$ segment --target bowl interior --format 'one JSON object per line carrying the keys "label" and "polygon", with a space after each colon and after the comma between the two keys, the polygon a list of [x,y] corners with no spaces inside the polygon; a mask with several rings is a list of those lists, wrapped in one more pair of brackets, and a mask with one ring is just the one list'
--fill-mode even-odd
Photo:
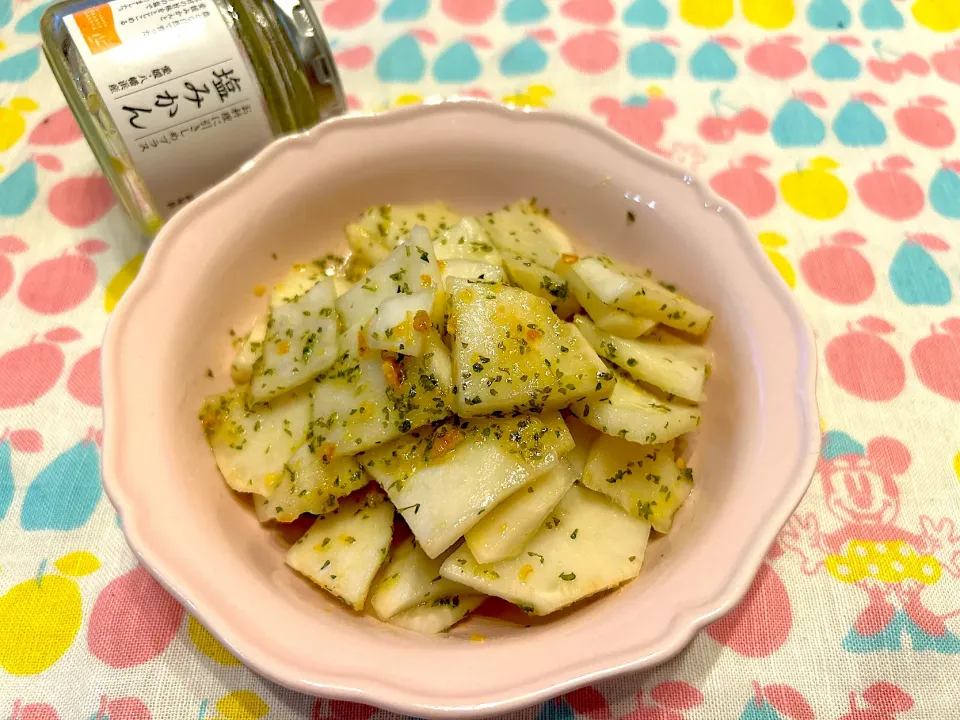
{"label": "bowl interior", "polygon": [[[177,537],[164,548],[163,568],[177,568],[169,585],[189,602],[198,595],[223,599],[223,608],[198,607],[199,615],[242,656],[270,647],[292,677],[275,678],[300,689],[340,687],[343,695],[378,703],[379,697],[348,693],[357,677],[393,677],[396,691],[413,690],[401,677],[409,650],[429,651],[438,665],[474,668],[473,676],[445,670],[423,680],[437,706],[483,697],[504,701],[521,692],[545,691],[573,678],[581,656],[563,657],[564,642],[586,629],[595,633],[597,658],[609,646],[609,657],[593,664],[593,672],[664,655],[680,647],[655,641],[708,618],[660,611],[666,601],[720,611],[717,588],[733,581],[730,558],[746,558],[753,567],[726,590],[735,600],[745,589],[756,566],[774,533],[755,517],[802,493],[808,478],[791,478],[775,467],[776,483],[764,477],[770,452],[783,454],[785,467],[797,461],[791,455],[810,419],[797,410],[807,357],[797,357],[797,323],[770,288],[772,275],[759,252],[745,252],[738,227],[690,178],[651,157],[624,159],[624,143],[584,132],[584,146],[539,132],[534,123],[518,122],[514,133],[494,132],[485,124],[454,119],[425,134],[413,122],[398,123],[391,133],[344,125],[326,138],[293,138],[281,161],[276,154],[179,215],[164,232],[162,253],[181,260],[152,258],[150,287],[139,292],[145,300],[153,294],[153,311],[137,310],[138,322],[123,329],[122,347],[129,348],[116,382],[122,405],[137,404],[136,414],[119,409],[113,439],[129,448],[110,470],[116,477],[154,476],[136,487],[136,536]],[[479,616],[447,637],[422,638],[351,613],[283,565],[284,553],[293,530],[261,528],[250,507],[226,487],[207,448],[196,417],[204,396],[230,387],[231,332],[244,333],[267,300],[254,294],[255,285],[273,283],[295,262],[346,251],[342,227],[370,205],[444,200],[461,213],[480,213],[532,194],[579,240],[579,250],[600,252],[633,265],[647,266],[717,314],[708,341],[717,356],[701,428],[690,448],[697,487],[669,535],[652,543],[639,578],[618,591],[547,621],[517,623]],[[514,691],[492,667],[527,663]],[[789,441],[774,439],[768,424],[779,412]],[[311,676],[307,668],[321,655],[325,671]],[[477,631],[491,640],[480,644],[468,640]],[[784,381],[783,392],[773,397],[768,388]],[[225,628],[242,626],[243,639]],[[161,285],[177,297],[162,298]],[[138,383],[137,365],[148,379]]]}

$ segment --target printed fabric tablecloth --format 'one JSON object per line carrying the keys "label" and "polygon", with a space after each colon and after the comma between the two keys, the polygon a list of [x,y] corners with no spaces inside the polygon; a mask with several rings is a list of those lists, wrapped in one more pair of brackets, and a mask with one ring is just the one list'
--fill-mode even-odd
{"label": "printed fabric tablecloth", "polygon": [[[817,330],[824,445],[809,493],[773,548],[742,605],[701,633],[683,653],[657,669],[590,687],[521,713],[526,718],[582,718],[794,720],[901,720],[960,717],[960,296],[960,0],[526,0],[329,0],[316,6],[334,46],[353,109],[374,110],[457,93],[582,113],[698,173],[740,210]],[[0,0],[0,715],[17,720],[192,718],[364,718],[388,715],[373,708],[321,701],[283,690],[242,667],[136,564],[100,483],[99,345],[112,308],[136,274],[146,245],[124,220],[39,51],[38,20],[49,2]]]}

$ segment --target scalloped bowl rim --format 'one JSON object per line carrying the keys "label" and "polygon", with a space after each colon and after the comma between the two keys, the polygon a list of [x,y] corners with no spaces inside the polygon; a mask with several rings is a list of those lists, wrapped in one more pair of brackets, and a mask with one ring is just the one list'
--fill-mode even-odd
{"label": "scalloped bowl rim", "polygon": [[[366,703],[409,715],[432,716],[470,716],[498,714],[528,706],[590,683],[659,664],[680,652],[702,628],[732,610],[746,594],[770,546],[805,494],[811,480],[821,442],[816,397],[816,360],[814,334],[790,291],[762,251],[739,211],[719,198],[707,185],[680,167],[637,146],[590,119],[563,112],[509,107],[482,100],[463,98],[402,107],[383,113],[351,114],[329,120],[307,131],[276,140],[233,174],[186,206],[162,228],[145,258],[138,276],[116,306],[109,322],[103,346],[104,447],[103,454],[103,485],[119,516],[126,539],[142,566],[244,664],[267,678],[290,689],[327,698]],[[283,673],[281,658],[271,656],[268,648],[250,646],[236,627],[200,600],[172,563],[165,559],[163,539],[144,536],[119,468],[123,447],[115,440],[121,403],[117,384],[121,339],[140,302],[151,293],[167,258],[179,242],[187,241],[186,230],[196,218],[228,201],[234,191],[257,180],[259,175],[286,153],[317,146],[337,136],[341,129],[362,125],[375,129],[454,110],[488,114],[502,120],[563,124],[568,131],[592,135],[639,165],[652,166],[674,177],[681,177],[697,191],[699,199],[724,215],[769,292],[792,322],[792,332],[802,358],[795,384],[805,437],[796,440],[800,449],[790,484],[751,532],[748,554],[710,599],[695,606],[677,608],[654,648],[637,647],[632,657],[611,663],[600,652],[553,670],[554,678],[537,682],[513,695],[504,687],[503,697],[491,702],[475,701],[462,704],[434,703],[382,677],[362,676],[340,683],[322,681],[323,667],[319,664],[314,679],[292,678]]]}

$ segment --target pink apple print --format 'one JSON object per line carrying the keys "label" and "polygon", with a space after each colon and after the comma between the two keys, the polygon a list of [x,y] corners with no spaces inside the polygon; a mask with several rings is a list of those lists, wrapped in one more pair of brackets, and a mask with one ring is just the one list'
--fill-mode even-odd
{"label": "pink apple print", "polygon": [[96,266],[91,257],[108,249],[108,245],[103,241],[95,239],[88,239],[78,244],[75,249],[76,255],[67,250],[59,257],[43,261],[29,270],[25,275],[19,287],[18,295],[21,302],[27,307],[40,314],[56,314],[68,311],[80,305],[92,293],[97,281]]}
{"label": "pink apple print", "polygon": [[936,326],[931,326],[931,335],[918,341],[911,350],[911,361],[915,371],[922,384],[935,393],[951,400],[960,402],[960,318],[949,318],[939,325],[944,332],[939,332]]}
{"label": "pink apple print", "polygon": [[443,11],[449,18],[466,25],[479,25],[485,23],[493,14],[496,8],[496,0],[441,0],[441,7]]}
{"label": "pink apple print", "polygon": [[920,213],[924,206],[925,200],[924,191],[916,181],[904,171],[914,167],[913,163],[905,156],[895,155],[884,159],[881,164],[882,169],[878,169],[874,162],[872,171],[861,176],[855,181],[855,188],[863,204],[879,215],[895,220],[903,220],[911,218]]}
{"label": "pink apple print", "polygon": [[15,272],[12,262],[5,256],[8,254],[19,254],[25,252],[28,248],[26,244],[18,237],[11,235],[0,236],[0,298],[2,298],[13,284]]}
{"label": "pink apple print", "polygon": [[338,67],[350,70],[358,70],[368,66],[372,61],[374,57],[374,53],[370,47],[365,45],[361,45],[335,54],[335,61]]}
{"label": "pink apple print", "polygon": [[616,17],[616,10],[610,0],[569,0],[561,6],[561,14],[566,17],[579,22],[600,25],[608,23]]}
{"label": "pink apple print", "polygon": [[916,104],[909,102],[907,106],[897,110],[894,115],[895,122],[904,136],[922,145],[932,148],[942,148],[953,144],[956,134],[954,126],[948,115],[938,109],[947,106],[944,100],[931,96],[922,96],[916,99]]}
{"label": "pink apple print", "polygon": [[48,198],[48,206],[52,214],[65,225],[75,228],[85,227],[100,219],[114,206],[116,199],[106,180],[101,175],[70,178],[63,180],[53,187]]}
{"label": "pink apple print", "polygon": [[900,55],[885,48],[878,38],[873,43],[873,47],[878,57],[869,59],[866,64],[867,71],[880,81],[888,83],[898,82],[904,74],[911,74],[917,76],[926,76],[931,68],[925,59],[915,53]]}
{"label": "pink apple print", "polygon": [[105,696],[101,696],[98,710],[91,718],[91,720],[151,720],[151,713],[143,701],[136,697],[131,696],[110,700]]}
{"label": "pink apple print", "polygon": [[905,367],[903,361],[895,349],[880,336],[896,331],[894,326],[878,317],[866,316],[857,323],[860,329],[856,330],[848,323],[848,333],[833,338],[826,346],[824,352],[827,367],[836,384],[855,396],[872,401],[886,401],[897,397],[905,386]]}
{"label": "pink apple print", "polygon": [[796,690],[788,685],[776,684],[762,686],[754,680],[754,696],[751,701],[759,710],[766,702],[781,717],[791,720],[814,720],[815,716],[811,707],[804,697]]}
{"label": "pink apple print", "polygon": [[607,71],[615,65],[619,58],[620,50],[615,40],[616,34],[611,30],[595,30],[574,35],[565,41],[560,48],[560,55],[570,67],[588,74],[597,74]]}
{"label": "pink apple print", "polygon": [[776,202],[776,190],[773,184],[761,171],[770,166],[769,161],[754,155],[744,155],[738,164],[732,159],[727,169],[721,171],[710,179],[710,186],[719,195],[732,203],[748,218],[760,217],[771,211]]}
{"label": "pink apple print", "polygon": [[591,103],[592,112],[607,119],[607,124],[610,128],[644,148],[665,156],[668,154],[659,146],[665,132],[665,120],[676,115],[676,105],[669,99],[662,97],[649,97],[644,105],[624,105],[614,98],[606,96],[600,96]]}
{"label": "pink apple print", "polygon": [[56,711],[51,705],[44,703],[35,703],[23,704],[21,700],[16,700],[14,703],[10,720],[60,720]]}
{"label": "pink apple print", "polygon": [[649,704],[645,701],[643,688],[639,690],[636,697],[637,709],[625,715],[620,716],[619,720],[685,720],[685,711],[695,708],[703,703],[703,695],[697,688],[685,682],[679,681],[667,681],[659,684],[652,689],[649,694],[653,704]]}
{"label": "pink apple print", "polygon": [[102,407],[101,374],[100,368],[101,358],[100,348],[95,348],[84,355],[75,363],[68,376],[67,389],[72,397],[83,404],[93,407]]}
{"label": "pink apple print", "polygon": [[807,68],[807,59],[796,46],[801,44],[801,38],[791,35],[783,35],[772,40],[768,40],[751,47],[746,56],[747,65],[753,70],[758,73],[774,79],[787,79],[799,74]]}
{"label": "pink apple print", "polygon": [[935,71],[942,79],[956,84],[960,84],[960,38],[954,40],[953,44],[934,54],[931,59],[931,63]]}
{"label": "pink apple print", "polygon": [[743,600],[734,610],[719,621],[707,627],[706,632],[710,637],[744,657],[756,658],[769,656],[785,643],[792,627],[792,612],[790,600],[783,582],[769,564],[764,563]]}
{"label": "pink apple print", "polygon": [[355,95],[351,94],[347,94],[346,101],[348,109],[352,111],[359,110],[363,108],[363,103],[361,99]]}
{"label": "pink apple print", "polygon": [[65,358],[59,344],[79,339],[81,334],[71,328],[59,328],[45,333],[42,341],[37,342],[35,335],[27,345],[9,351],[0,357],[0,409],[7,409],[31,404],[44,395],[54,386],[64,369]]}
{"label": "pink apple print", "polygon": [[914,704],[913,698],[897,686],[884,680],[870,686],[863,692],[862,696],[868,707],[859,707],[857,695],[854,691],[849,694],[849,712],[843,715],[839,720],[896,720],[896,716],[913,708]]}
{"label": "pink apple print", "polygon": [[103,589],[94,604],[89,620],[87,639],[90,653],[112,668],[128,668],[143,664],[162,654],[177,633],[185,611],[143,568],[138,567],[112,581]]}
{"label": "pink apple print", "polygon": [[12,447],[19,452],[24,453],[33,454],[42,451],[43,447],[43,440],[42,436],[38,431],[30,429],[11,430],[7,429],[2,433],[0,433],[0,440],[8,439]]}
{"label": "pink apple print", "polygon": [[854,305],[865,301],[871,296],[875,288],[875,277],[869,262],[856,248],[865,245],[866,241],[861,235],[851,231],[838,232],[826,240],[822,239],[819,247],[806,253],[801,259],[800,264],[801,273],[808,286],[818,295],[839,304]]}
{"label": "pink apple print", "polygon": [[375,15],[377,8],[374,0],[333,0],[324,6],[321,19],[324,25],[337,29],[351,29],[363,25]]}
{"label": "pink apple print", "polygon": [[604,696],[592,686],[587,686],[566,694],[563,698],[578,715],[585,716],[591,720],[609,720],[612,716],[610,708]]}
{"label": "pink apple print", "polygon": [[69,144],[82,138],[82,133],[72,113],[68,107],[64,107],[45,118],[32,130],[27,141],[32,145],[39,146],[47,146],[52,145],[56,146]]}

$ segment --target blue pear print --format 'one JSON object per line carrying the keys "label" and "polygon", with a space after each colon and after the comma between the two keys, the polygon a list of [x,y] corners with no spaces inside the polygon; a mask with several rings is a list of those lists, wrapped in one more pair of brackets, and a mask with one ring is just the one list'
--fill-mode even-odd
{"label": "blue pear print", "polygon": [[412,35],[402,35],[387,46],[378,57],[376,64],[376,73],[379,80],[385,82],[412,83],[422,79],[426,70],[426,61],[417,38]]}
{"label": "blue pear print", "polygon": [[0,28],[4,27],[12,20],[13,14],[13,0],[0,0]]}
{"label": "blue pear print", "polygon": [[851,13],[842,0],[815,0],[807,7],[806,14],[807,20],[811,26],[818,29],[835,31],[849,28],[851,24]]}
{"label": "blue pear print", "polygon": [[777,711],[766,699],[761,699],[759,702],[755,699],[751,699],[740,716],[739,720],[783,720]]}
{"label": "blue pear print", "polygon": [[0,179],[0,217],[14,217],[24,214],[32,205],[37,196],[38,191],[36,165],[33,160],[24,163],[5,178]]}
{"label": "blue pear print", "polygon": [[868,0],[860,9],[860,19],[866,29],[873,30],[882,30],[886,29],[897,30],[904,29],[904,19],[891,0]]}
{"label": "blue pear print", "polygon": [[392,0],[383,11],[382,16],[383,21],[388,22],[399,22],[416,21],[423,17],[426,13],[429,7],[429,0]]}
{"label": "blue pear print", "polygon": [[889,280],[896,295],[904,304],[912,306],[922,305],[943,306],[950,302],[952,294],[949,278],[939,266],[931,255],[928,249],[914,239],[908,239],[898,250],[892,262],[889,273]]}
{"label": "blue pear print", "polygon": [[659,0],[635,0],[627,9],[623,16],[623,23],[629,27],[644,27],[658,29],[666,28],[668,17],[668,11]]}
{"label": "blue pear print", "polygon": [[451,83],[462,84],[472,82],[481,75],[482,66],[471,44],[466,41],[459,41],[448,48],[435,60],[433,68],[433,76],[439,83]]}
{"label": "blue pear print", "polygon": [[707,41],[697,49],[689,61],[690,73],[696,80],[705,81],[731,81],[737,76],[737,67],[723,46],[714,41]]}
{"label": "blue pear print", "polygon": [[938,170],[931,183],[929,194],[931,205],[937,213],[944,217],[954,219],[960,219],[960,173],[960,163],[954,163]]}
{"label": "blue pear print", "polygon": [[816,53],[811,62],[814,72],[823,80],[850,80],[858,78],[861,72],[861,64],[850,52],[847,48],[833,41],[827,43]]}
{"label": "blue pear print", "polygon": [[544,703],[536,717],[536,720],[576,720],[577,716],[576,712],[561,698],[556,698]]}
{"label": "blue pear print", "polygon": [[35,477],[27,489],[21,511],[21,527],[25,530],[72,530],[82,527],[89,519],[98,504],[102,492],[99,457],[96,442],[92,437],[88,437],[59,455]]}
{"label": "blue pear print", "polygon": [[629,73],[635,77],[642,78],[672,78],[676,71],[676,59],[669,49],[661,42],[649,41],[636,46],[630,50],[627,61]]}
{"label": "blue pear print", "polygon": [[538,23],[544,20],[549,14],[549,10],[546,4],[541,0],[511,0],[505,5],[503,16],[506,23],[510,25],[517,25]]}
{"label": "blue pear print", "polygon": [[849,147],[875,147],[883,144],[887,138],[887,132],[883,123],[863,100],[856,98],[847,102],[836,116],[833,123],[833,131],[842,145]]}
{"label": "blue pear print", "polygon": [[845,455],[858,455],[862,456],[866,453],[864,446],[855,440],[848,434],[842,431],[834,431],[832,430],[825,433],[823,439],[821,449],[821,455],[824,460],[830,460]]}
{"label": "blue pear print", "polygon": [[499,65],[501,74],[510,77],[540,73],[546,68],[549,58],[537,39],[531,37],[527,37],[508,49],[505,54],[501,57]]}
{"label": "blue pear print", "polygon": [[805,102],[798,98],[791,98],[781,107],[773,121],[771,128],[771,133],[775,142],[782,148],[799,147],[813,147],[822,143],[826,134],[826,127],[822,120],[813,113]]}
{"label": "blue pear print", "polygon": [[53,3],[49,2],[38,6],[22,17],[18,21],[15,27],[15,31],[20,34],[38,34],[40,31],[40,20],[45,10]]}
{"label": "blue pear print", "polygon": [[40,68],[40,54],[38,48],[32,48],[0,61],[0,82],[15,83],[26,81]]}
{"label": "blue pear print", "polygon": [[7,513],[13,500],[15,487],[12,471],[11,448],[11,444],[7,436],[0,438],[0,520],[3,520]]}

